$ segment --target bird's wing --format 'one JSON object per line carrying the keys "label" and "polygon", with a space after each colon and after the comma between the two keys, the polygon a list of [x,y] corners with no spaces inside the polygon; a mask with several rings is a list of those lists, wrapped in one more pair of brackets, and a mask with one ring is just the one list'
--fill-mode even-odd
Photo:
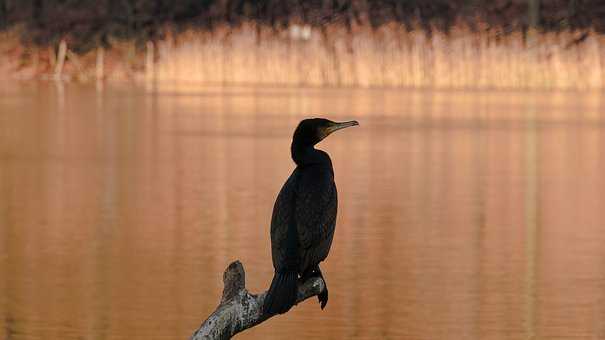
{"label": "bird's wing", "polygon": [[326,258],[330,248],[335,228],[337,209],[337,192],[332,173],[321,169],[318,171],[306,171],[301,174],[297,188],[295,198],[295,214],[294,214],[298,235],[300,260],[299,267],[302,273],[311,268]]}
{"label": "bird's wing", "polygon": [[271,223],[271,234],[272,256],[273,264],[276,271],[292,269],[298,269],[298,244],[294,220],[294,210],[296,179],[296,170],[288,179],[280,191],[274,205]]}

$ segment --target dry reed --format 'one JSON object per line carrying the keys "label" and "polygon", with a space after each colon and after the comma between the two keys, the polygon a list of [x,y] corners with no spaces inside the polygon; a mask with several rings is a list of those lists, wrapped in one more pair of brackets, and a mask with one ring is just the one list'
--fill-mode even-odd
{"label": "dry reed", "polygon": [[[573,43],[580,33],[532,33],[525,36],[521,33],[498,34],[494,32],[476,33],[460,27],[447,34],[436,32],[430,36],[420,31],[409,32],[399,25],[391,24],[374,30],[368,27],[355,27],[350,31],[338,25],[303,31],[308,33],[301,35],[299,28],[276,32],[269,28],[258,28],[251,23],[236,29],[224,28],[210,32],[190,31],[171,36],[155,44],[155,50],[149,45],[137,54],[139,67],[133,67],[131,55],[127,61],[117,52],[113,52],[113,67],[106,67],[106,77],[110,79],[137,78],[150,80],[210,84],[255,84],[301,86],[419,87],[446,88],[547,89],[600,89],[605,87],[605,38],[593,32],[580,43]],[[91,71],[86,71],[94,78],[95,57],[88,57]],[[155,52],[153,56],[145,55],[145,51]],[[156,62],[150,68],[150,57]]]}
{"label": "dry reed", "polygon": [[293,40],[286,32],[276,33],[270,30],[257,31],[248,27],[232,30],[217,31],[213,34],[189,32],[183,35],[177,45],[172,41],[160,41],[157,79],[211,83],[256,84],[279,84],[299,86],[421,87],[450,88],[493,88],[578,89],[603,88],[605,84],[605,48],[603,36],[592,34],[580,44],[572,44],[577,35],[572,33],[560,33],[530,34],[525,40],[521,32],[498,36],[492,33],[475,33],[462,29],[455,30],[448,35],[435,32],[430,38],[424,32],[408,32],[398,25],[389,25],[376,30],[360,27],[350,33],[340,26],[327,27],[323,33],[315,29],[308,40]]}

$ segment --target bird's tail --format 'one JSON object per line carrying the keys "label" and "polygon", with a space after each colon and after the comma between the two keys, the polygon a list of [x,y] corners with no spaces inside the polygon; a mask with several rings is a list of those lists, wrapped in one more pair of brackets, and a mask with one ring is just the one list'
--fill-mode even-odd
{"label": "bird's tail", "polygon": [[275,272],[270,288],[265,297],[263,307],[263,313],[271,315],[276,314],[281,314],[285,313],[296,303],[297,297],[297,282],[298,276],[296,271],[285,271],[283,272]]}

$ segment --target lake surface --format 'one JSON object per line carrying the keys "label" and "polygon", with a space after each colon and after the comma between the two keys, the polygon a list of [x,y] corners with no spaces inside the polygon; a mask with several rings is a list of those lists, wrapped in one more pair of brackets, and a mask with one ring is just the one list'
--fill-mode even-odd
{"label": "lake surface", "polygon": [[268,232],[274,198],[293,167],[288,151],[292,133],[300,118],[319,114],[335,120],[357,119],[362,126],[335,133],[318,146],[332,155],[340,201],[336,233],[330,255],[322,267],[330,289],[330,301],[323,312],[314,298],[238,336],[242,339],[605,339],[605,98],[589,93],[494,92],[248,88],[107,86],[98,92],[94,85],[4,84],[0,93],[0,339],[187,339],[218,303],[222,289],[222,273],[231,260],[240,259],[246,268],[248,289],[256,293],[268,288],[273,272]]}

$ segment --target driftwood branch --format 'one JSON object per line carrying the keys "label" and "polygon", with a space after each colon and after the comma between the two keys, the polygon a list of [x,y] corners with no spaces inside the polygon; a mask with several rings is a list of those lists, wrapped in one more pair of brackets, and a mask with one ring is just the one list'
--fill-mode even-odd
{"label": "driftwood branch", "polygon": [[[262,308],[266,292],[256,295],[249,293],[245,286],[245,272],[243,266],[239,261],[235,261],[228,266],[225,271],[223,276],[224,288],[221,300],[219,305],[213,313],[204,321],[200,327],[191,337],[192,340],[221,339],[229,339],[236,334],[244,330],[252,327],[270,318],[273,315],[263,315]],[[304,282],[299,283],[297,303],[301,302],[322,292],[325,288],[325,283],[320,277],[313,277]]]}

